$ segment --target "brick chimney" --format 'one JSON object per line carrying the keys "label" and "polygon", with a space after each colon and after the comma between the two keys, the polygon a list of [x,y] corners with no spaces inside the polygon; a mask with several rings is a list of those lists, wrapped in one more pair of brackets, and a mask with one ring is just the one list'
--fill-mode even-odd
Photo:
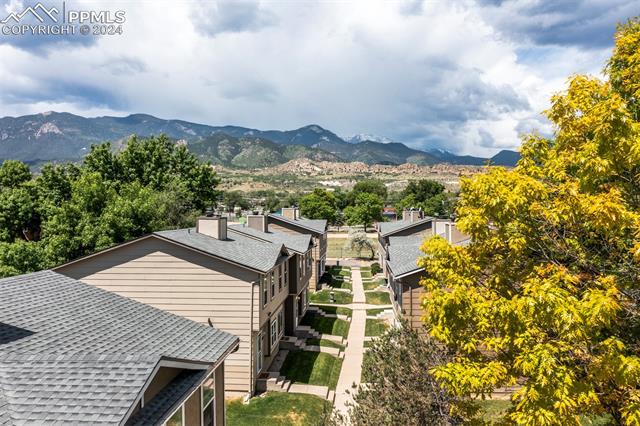
{"label": "brick chimney", "polygon": [[285,207],[287,208],[282,208],[282,216],[286,218],[291,220],[295,220],[299,219],[299,209],[296,207]]}
{"label": "brick chimney", "polygon": [[407,209],[403,210],[403,214],[402,219],[404,221],[414,222],[419,220],[423,218],[423,212],[420,210],[415,209],[411,208],[413,209]]}
{"label": "brick chimney", "polygon": [[255,214],[253,215],[247,215],[247,225],[248,227],[261,232],[268,232],[268,225],[267,216],[263,214]]}
{"label": "brick chimney", "polygon": [[198,218],[196,226],[196,232],[206,235],[219,240],[227,240],[227,218],[216,215],[208,215],[206,216],[202,216]]}

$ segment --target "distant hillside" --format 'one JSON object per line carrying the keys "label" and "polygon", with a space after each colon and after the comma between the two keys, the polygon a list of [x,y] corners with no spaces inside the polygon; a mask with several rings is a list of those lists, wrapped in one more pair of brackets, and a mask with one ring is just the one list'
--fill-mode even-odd
{"label": "distant hillside", "polygon": [[342,161],[339,157],[324,151],[299,145],[283,145],[264,139],[253,137],[246,137],[238,138],[221,133],[217,133],[202,140],[188,144],[187,148],[198,157],[213,163],[231,167],[246,168],[258,168],[275,166],[299,158],[305,158],[317,161]]}
{"label": "distant hillside", "polygon": [[[33,164],[48,161],[77,161],[84,157],[92,144],[110,141],[117,147],[131,135],[149,136],[163,133],[173,139],[186,141],[190,149],[200,151],[199,155],[219,164],[240,167],[256,167],[259,163],[268,166],[282,163],[294,158],[308,158],[321,161],[359,161],[369,164],[399,164],[408,163],[428,165],[442,162],[463,165],[477,165],[486,163],[487,159],[468,156],[459,156],[446,151],[436,150],[422,151],[410,148],[401,143],[387,143],[388,139],[375,138],[380,141],[366,140],[367,135],[358,135],[347,142],[332,132],[317,125],[310,125],[289,131],[269,130],[265,131],[237,126],[211,126],[179,120],[167,120],[144,114],[135,114],[124,117],[106,117],[87,118],[68,113],[50,112],[26,116],[0,118],[0,161],[6,159],[17,159]],[[503,151],[491,160],[497,164],[514,165],[518,154],[511,151]]]}
{"label": "distant hillside", "polygon": [[507,150],[503,150],[491,158],[491,164],[495,165],[508,166],[514,166],[521,157],[519,153],[514,151]]}

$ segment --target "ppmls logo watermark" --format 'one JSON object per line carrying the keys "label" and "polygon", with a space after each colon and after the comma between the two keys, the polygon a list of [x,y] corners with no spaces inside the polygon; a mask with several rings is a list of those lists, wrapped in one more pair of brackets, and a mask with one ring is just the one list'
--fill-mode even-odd
{"label": "ppmls logo watermark", "polygon": [[40,36],[71,36],[75,35],[84,36],[119,35],[123,33],[123,25],[126,20],[125,11],[121,10],[112,11],[106,10],[82,10],[68,9],[66,2],[62,2],[59,7],[53,6],[48,7],[40,2],[24,7],[20,10],[10,11],[8,15],[0,20],[0,34],[7,36],[21,36],[25,35]]}

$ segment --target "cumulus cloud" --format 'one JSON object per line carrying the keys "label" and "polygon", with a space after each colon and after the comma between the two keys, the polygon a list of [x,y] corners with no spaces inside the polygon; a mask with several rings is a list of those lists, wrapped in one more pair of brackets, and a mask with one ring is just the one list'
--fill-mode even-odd
{"label": "cumulus cloud", "polygon": [[[573,10],[548,0],[432,2],[408,1],[294,2],[133,2],[116,6],[126,10],[125,34],[100,37],[88,44],[46,45],[47,55],[38,54],[36,47],[0,42],[0,115],[16,115],[52,110],[63,110],[84,115],[143,113],[216,125],[231,124],[264,129],[291,129],[315,122],[339,134],[373,133],[419,148],[445,148],[458,153],[491,155],[503,148],[517,148],[520,134],[534,130],[549,134],[551,126],[539,113],[547,107],[550,95],[566,86],[566,77],[575,72],[599,73],[610,50],[614,22],[624,20],[637,1],[617,1],[611,11],[595,0],[574,1]],[[114,2],[93,0],[82,4],[86,9],[111,10]]]}

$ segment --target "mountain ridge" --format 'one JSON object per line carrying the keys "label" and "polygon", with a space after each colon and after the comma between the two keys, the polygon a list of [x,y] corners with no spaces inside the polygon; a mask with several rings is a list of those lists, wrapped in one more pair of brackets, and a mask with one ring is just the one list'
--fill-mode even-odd
{"label": "mountain ridge", "polygon": [[[144,137],[163,133],[177,141],[184,141],[189,149],[195,149],[201,158],[227,166],[251,168],[261,164],[267,167],[296,158],[310,158],[322,161],[361,161],[368,164],[399,164],[408,163],[426,165],[445,163],[465,165],[481,165],[489,161],[498,165],[512,166],[520,154],[513,151],[500,151],[499,156],[489,159],[470,156],[460,156],[446,151],[434,149],[423,151],[411,148],[400,142],[381,142],[367,140],[364,133],[358,141],[353,140],[347,141],[317,124],[311,124],[292,130],[261,130],[239,126],[213,126],[176,119],[162,119],[148,114],[138,113],[122,117],[106,116],[89,118],[65,112],[46,112],[24,116],[0,118],[0,160],[15,159],[34,164],[49,161],[80,161],[88,152],[92,144],[109,141],[116,145],[133,134]],[[224,152],[220,152],[221,142]],[[235,153],[231,158],[229,152]]]}

